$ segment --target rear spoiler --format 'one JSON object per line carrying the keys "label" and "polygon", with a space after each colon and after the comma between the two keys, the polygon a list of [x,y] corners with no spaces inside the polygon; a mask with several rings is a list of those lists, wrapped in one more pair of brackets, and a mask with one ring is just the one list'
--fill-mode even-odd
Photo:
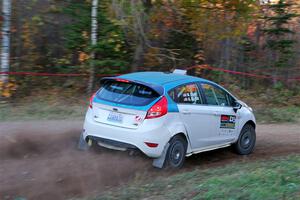
{"label": "rear spoiler", "polygon": [[162,86],[153,84],[140,81],[132,80],[116,77],[105,77],[100,80],[100,84],[102,84],[106,82],[107,81],[114,81],[121,82],[134,83],[149,87],[150,88],[154,90],[156,92],[161,96],[164,94],[164,88]]}

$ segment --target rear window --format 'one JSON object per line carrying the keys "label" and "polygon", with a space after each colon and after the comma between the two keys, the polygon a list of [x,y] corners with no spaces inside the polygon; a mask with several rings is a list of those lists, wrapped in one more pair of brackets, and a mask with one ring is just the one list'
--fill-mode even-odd
{"label": "rear window", "polygon": [[147,105],[159,97],[159,94],[155,92],[155,91],[148,87],[143,85],[133,83],[121,82],[113,81],[109,81],[104,83],[97,94],[97,98],[108,101],[121,104],[137,106],[143,106]]}

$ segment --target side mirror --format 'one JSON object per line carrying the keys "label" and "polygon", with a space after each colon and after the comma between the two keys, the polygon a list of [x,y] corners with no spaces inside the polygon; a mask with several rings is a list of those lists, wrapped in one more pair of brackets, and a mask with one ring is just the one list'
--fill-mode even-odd
{"label": "side mirror", "polygon": [[238,110],[242,108],[242,105],[238,102],[236,101],[233,107],[233,109],[236,113],[237,111]]}

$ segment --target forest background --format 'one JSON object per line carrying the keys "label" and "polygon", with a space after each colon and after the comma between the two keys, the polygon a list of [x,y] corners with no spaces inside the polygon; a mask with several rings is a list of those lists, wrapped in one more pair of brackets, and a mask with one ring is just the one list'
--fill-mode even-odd
{"label": "forest background", "polygon": [[[176,68],[187,69],[189,74],[210,79],[229,89],[234,94],[254,107],[261,121],[292,121],[300,117],[300,39],[300,2],[296,0],[260,1],[250,0],[67,0],[11,0],[10,32],[9,69],[3,69],[0,82],[1,106],[0,119],[24,118],[55,118],[63,116],[82,116],[89,97],[98,87],[101,76],[109,76],[137,71],[171,71]],[[7,18],[2,14],[0,21],[1,28]],[[43,73],[62,75],[60,76],[50,76]],[[30,73],[42,73],[40,77]],[[1,40],[4,33],[2,29]],[[3,10],[3,3],[0,8]]]}

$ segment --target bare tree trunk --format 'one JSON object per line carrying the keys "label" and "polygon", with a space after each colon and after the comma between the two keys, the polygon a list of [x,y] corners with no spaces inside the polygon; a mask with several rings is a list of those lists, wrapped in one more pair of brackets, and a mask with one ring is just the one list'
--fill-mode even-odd
{"label": "bare tree trunk", "polygon": [[224,62],[225,66],[224,64],[225,69],[230,69],[230,58],[231,54],[230,56],[231,52],[230,53],[231,49],[231,42],[229,38],[227,38],[225,39],[224,54]]}
{"label": "bare tree trunk", "polygon": [[131,72],[136,72],[141,65],[143,64],[144,52],[144,48],[142,42],[139,42],[136,46],[135,48],[133,60],[131,67]]}
{"label": "bare tree trunk", "polygon": [[[94,0],[92,1],[91,18],[91,45],[94,46],[97,44],[97,40],[98,22],[97,18],[98,8],[98,0]],[[89,95],[92,92],[93,88],[94,79],[95,75],[95,67],[94,63],[95,55],[94,49],[91,53],[90,68],[90,74],[87,91]]]}
{"label": "bare tree trunk", "polygon": [[[10,47],[10,34],[11,14],[11,0],[3,0],[2,4],[3,22],[1,34],[2,36],[2,41],[1,60],[1,71],[3,72],[7,72],[9,71]],[[1,79],[4,83],[8,82],[8,75],[3,75],[2,74]]]}
{"label": "bare tree trunk", "polygon": [[148,16],[150,12],[152,5],[152,4],[151,0],[130,0],[130,5],[132,10],[132,14],[134,18],[134,26],[133,24],[134,31],[136,35],[136,44],[133,61],[130,69],[132,72],[137,71],[138,71],[138,67],[142,67],[140,66],[144,64],[144,55],[147,47],[151,46],[150,41],[149,42],[147,38],[148,26]]}

